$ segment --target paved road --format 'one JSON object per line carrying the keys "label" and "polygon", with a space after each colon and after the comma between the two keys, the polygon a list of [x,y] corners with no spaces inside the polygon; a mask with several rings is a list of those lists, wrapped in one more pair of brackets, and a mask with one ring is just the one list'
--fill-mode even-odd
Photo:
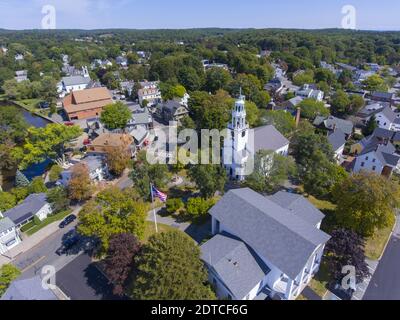
{"label": "paved road", "polygon": [[64,255],[60,257],[55,252],[62,244],[63,239],[75,228],[76,222],[63,229],[58,230],[39,244],[28,251],[25,252],[18,255],[12,263],[22,271],[21,278],[29,278],[41,273],[41,268],[46,265],[53,265],[57,269],[61,268],[72,260],[75,256],[74,254],[68,256]]}
{"label": "paved road", "polygon": [[371,280],[363,298],[363,300],[400,300],[400,228],[400,224],[398,219],[395,229],[386,249]]}

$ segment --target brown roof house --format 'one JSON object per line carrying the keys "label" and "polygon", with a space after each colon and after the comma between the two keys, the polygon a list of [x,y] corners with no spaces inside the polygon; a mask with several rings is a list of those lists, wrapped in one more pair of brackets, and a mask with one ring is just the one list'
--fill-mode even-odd
{"label": "brown roof house", "polygon": [[127,151],[133,156],[135,152],[135,147],[134,140],[132,136],[128,134],[110,133],[104,133],[95,138],[92,142],[87,148],[88,153],[96,155],[102,155],[118,151],[121,148]]}
{"label": "brown roof house", "polygon": [[96,88],[74,91],[63,99],[63,107],[65,111],[68,116],[69,120],[76,120],[92,118],[100,116],[104,106],[113,103],[111,96],[107,88],[103,87],[99,87],[101,88]]}

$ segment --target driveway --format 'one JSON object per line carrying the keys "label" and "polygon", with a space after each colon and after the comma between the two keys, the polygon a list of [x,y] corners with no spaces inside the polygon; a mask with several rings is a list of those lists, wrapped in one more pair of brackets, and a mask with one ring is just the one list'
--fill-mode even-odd
{"label": "driveway", "polygon": [[120,300],[122,299],[112,294],[112,287],[104,276],[94,265],[91,260],[90,256],[86,254],[83,254],[56,273],[56,285],[72,300]]}
{"label": "driveway", "polygon": [[400,300],[400,270],[399,266],[400,260],[400,227],[397,227],[390,240],[382,258],[379,263],[377,268],[371,280],[364,296],[362,300]]}

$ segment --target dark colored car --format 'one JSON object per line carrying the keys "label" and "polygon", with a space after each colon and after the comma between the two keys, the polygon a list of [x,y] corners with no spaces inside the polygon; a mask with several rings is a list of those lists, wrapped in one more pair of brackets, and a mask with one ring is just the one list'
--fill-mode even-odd
{"label": "dark colored car", "polygon": [[65,227],[71,223],[75,220],[76,220],[76,216],[72,214],[68,216],[59,224],[60,229]]}
{"label": "dark colored car", "polygon": [[78,235],[76,235],[66,240],[63,244],[58,250],[57,248],[56,254],[60,256],[61,255],[68,252],[69,250],[79,242],[80,238]]}
{"label": "dark colored car", "polygon": [[351,300],[352,297],[355,291],[353,289],[349,288],[350,289],[345,289],[338,283],[331,283],[329,286],[329,290],[335,295],[342,300]]}
{"label": "dark colored car", "polygon": [[42,101],[38,103],[38,107],[41,108],[46,109],[50,107],[50,103],[46,101]]}

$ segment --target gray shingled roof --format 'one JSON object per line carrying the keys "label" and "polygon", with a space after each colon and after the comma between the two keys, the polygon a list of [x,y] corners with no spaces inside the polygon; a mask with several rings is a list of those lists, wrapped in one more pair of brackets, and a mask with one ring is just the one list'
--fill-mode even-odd
{"label": "gray shingled roof", "polygon": [[313,225],[316,225],[321,222],[325,215],[313,205],[305,198],[302,195],[281,191],[267,197],[267,198],[282,207],[288,210],[305,221]]}
{"label": "gray shingled roof", "polygon": [[27,197],[22,203],[7,211],[3,213],[4,217],[8,217],[17,225],[31,218],[47,203],[46,198],[47,197],[45,193],[40,193],[36,194],[32,194]]}
{"label": "gray shingled roof", "polygon": [[339,129],[336,130],[330,134],[329,133],[328,140],[330,144],[331,144],[334,151],[335,151],[344,146],[346,142],[345,134]]}
{"label": "gray shingled roof", "polygon": [[393,93],[385,92],[372,92],[371,96],[374,98],[375,98],[392,99],[394,95]]}
{"label": "gray shingled roof", "polygon": [[28,279],[17,280],[11,283],[11,284],[0,300],[58,300],[55,294],[51,290],[47,290],[42,287],[42,280],[39,276],[35,276],[35,277]]}
{"label": "gray shingled roof", "polygon": [[353,131],[353,124],[351,121],[345,120],[332,116],[327,117],[317,116],[314,121],[313,123],[315,126],[319,126],[323,124],[325,128],[329,130],[333,130],[336,126],[336,129],[340,129],[341,131],[347,135],[351,135]]}
{"label": "gray shingled roof", "polygon": [[86,77],[78,75],[79,76],[75,76],[63,77],[61,81],[66,86],[71,86],[83,84],[89,84],[91,80],[89,77]]}
{"label": "gray shingled roof", "polygon": [[222,233],[215,236],[201,246],[202,256],[202,260],[217,274],[219,278],[235,297],[242,299],[259,283],[263,280],[265,276],[270,270],[262,260],[257,255],[257,254],[242,241],[226,233]]}
{"label": "gray shingled roof", "polygon": [[379,113],[382,113],[390,122],[394,122],[397,117],[393,110],[392,110],[390,106],[386,107]]}
{"label": "gray shingled roof", "polygon": [[267,198],[248,188],[231,190],[223,196],[221,200],[210,210],[210,214],[229,230],[241,239],[261,256],[266,258],[275,266],[290,277],[294,279],[303,269],[309,258],[318,246],[328,241],[330,237],[319,229],[288,211]]}
{"label": "gray shingled roof", "polygon": [[273,125],[265,125],[267,126],[258,127],[254,129],[254,151],[257,152],[260,150],[270,150],[275,151],[289,144],[289,140],[284,137]]}
{"label": "gray shingled roof", "polygon": [[7,217],[3,218],[0,218],[0,233],[1,233],[13,227],[15,227],[15,225],[12,221],[12,220]]}

